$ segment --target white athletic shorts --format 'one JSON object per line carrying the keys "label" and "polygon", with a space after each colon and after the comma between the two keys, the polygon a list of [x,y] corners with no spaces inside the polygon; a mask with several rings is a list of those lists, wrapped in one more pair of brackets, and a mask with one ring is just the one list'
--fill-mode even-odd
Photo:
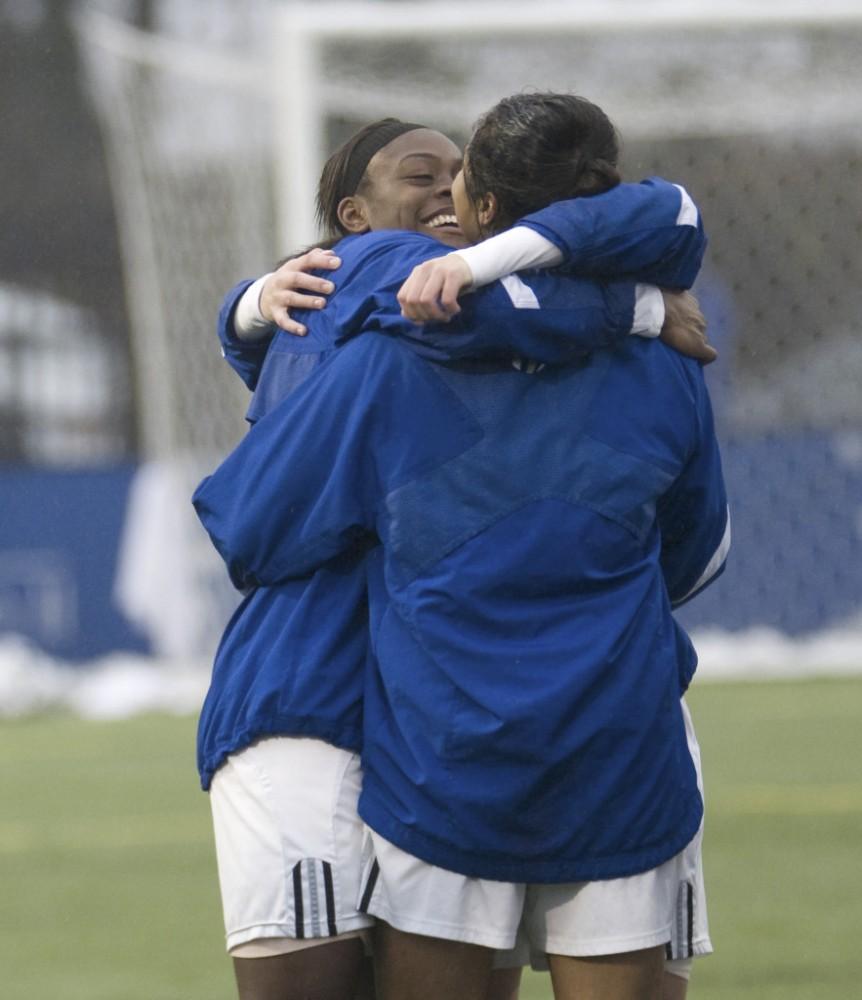
{"label": "white athletic shorts", "polygon": [[359,756],[314,738],[294,737],[269,737],[230,757],[216,773],[210,791],[218,869],[228,950],[234,957],[256,957],[287,952],[344,936],[353,936],[374,924],[372,918],[356,909],[359,897],[363,827],[356,810],[361,780]]}
{"label": "white athletic shorts", "polygon": [[[685,976],[684,959],[712,952],[708,929],[701,854],[702,827],[683,851],[655,869],[627,878],[567,884],[522,884],[470,878],[430,865],[406,853],[369,829],[365,837],[361,908],[402,931],[481,945],[509,953],[498,957],[497,966],[520,965],[531,959],[536,967],[545,967],[543,957],[547,953],[574,956],[608,955],[665,945],[670,971]],[[682,702],[688,738],[702,791],[699,750],[686,704]]]}

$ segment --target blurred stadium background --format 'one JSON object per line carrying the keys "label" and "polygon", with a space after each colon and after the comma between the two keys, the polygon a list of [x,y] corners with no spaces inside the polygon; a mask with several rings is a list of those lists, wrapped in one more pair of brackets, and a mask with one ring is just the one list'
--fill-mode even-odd
{"label": "blurred stadium background", "polygon": [[310,213],[315,179],[324,155],[362,122],[389,113],[421,119],[463,139],[478,113],[503,94],[528,87],[574,90],[602,103],[623,133],[625,175],[633,180],[656,172],[687,185],[702,207],[712,242],[707,265],[697,287],[722,359],[709,372],[733,500],[735,547],[726,577],[683,614],[699,637],[704,673],[857,669],[862,621],[862,297],[862,4],[831,0],[814,6],[795,2],[577,3],[294,3],[271,0],[93,0],[86,2],[1,2],[6,147],[2,201],[5,238],[0,263],[0,533],[0,650],[7,672],[27,654],[86,664],[106,655],[140,654],[185,665],[206,663],[232,598],[186,503],[191,484],[243,433],[244,391],[220,359],[212,329],[222,292],[315,236]]}
{"label": "blurred stadium background", "polygon": [[[187,497],[199,477],[244,431],[244,390],[222,363],[214,336],[215,311],[226,288],[314,238],[311,198],[323,156],[360,124],[388,113],[426,122],[464,140],[476,115],[504,94],[527,88],[573,90],[602,104],[623,133],[625,175],[630,180],[658,173],[687,186],[701,206],[712,241],[708,261],[696,289],[721,358],[708,372],[733,504],[734,546],[725,577],[683,613],[695,633],[704,680],[852,675],[839,687],[785,684],[757,700],[797,706],[776,711],[800,738],[777,743],[774,754],[802,767],[832,724],[862,707],[862,1],[290,2],[290,0],[0,0],[0,92],[4,134],[0,216],[0,733],[19,778],[39,760],[53,776],[66,753],[44,748],[69,739],[95,762],[109,733],[67,721],[46,727],[33,713],[60,707],[93,719],[151,711],[195,712],[206,685],[208,664],[234,596],[195,521]],[[862,741],[848,730],[809,778],[826,798],[781,799],[761,837],[772,845],[788,815],[839,817],[836,841],[813,819],[808,841],[858,845]],[[756,812],[757,788],[733,806],[733,776],[718,798],[726,807],[727,855],[717,860],[740,891],[746,882],[732,858],[745,849],[732,824]],[[130,985],[42,993],[22,978],[20,996],[215,996],[200,987],[133,993]],[[183,842],[185,821],[211,878],[204,814],[181,812],[180,833],[159,818],[154,837],[168,846]],[[0,860],[13,860],[28,831],[50,824],[50,814],[21,806],[19,823],[0,827]],[[792,975],[764,973],[764,979],[739,978],[726,995],[791,996]],[[141,746],[181,746],[167,721],[136,722]],[[180,723],[187,745],[166,770],[187,768],[182,794],[193,795],[191,716]],[[746,697],[713,696],[712,744],[720,755],[724,699],[738,712]],[[79,834],[47,836],[39,857],[57,860]],[[744,923],[746,935],[762,934],[777,912],[753,907]],[[827,700],[821,725],[810,734],[804,705]],[[748,718],[751,754],[762,752],[758,721]]]}

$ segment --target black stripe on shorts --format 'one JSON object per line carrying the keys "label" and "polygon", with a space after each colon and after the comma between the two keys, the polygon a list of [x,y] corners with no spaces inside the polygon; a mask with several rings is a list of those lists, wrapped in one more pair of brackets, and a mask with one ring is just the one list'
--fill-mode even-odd
{"label": "black stripe on shorts", "polygon": [[372,865],[368,879],[358,908],[360,912],[367,913],[370,902],[376,883],[379,873],[379,864],[376,858]]}
{"label": "black stripe on shorts", "polygon": [[693,921],[694,917],[693,908],[693,887],[691,883],[687,881],[686,885],[687,925],[687,938],[688,942],[687,957],[693,957],[694,953],[693,948]]}
{"label": "black stripe on shorts", "polygon": [[326,903],[328,928],[330,936],[337,936],[336,913],[331,866],[329,862],[322,861]]}
{"label": "black stripe on shorts", "polygon": [[294,896],[295,918],[295,935],[297,939],[302,939],[305,937],[304,924],[302,874],[301,869],[302,862],[300,861],[293,868],[292,875]]}

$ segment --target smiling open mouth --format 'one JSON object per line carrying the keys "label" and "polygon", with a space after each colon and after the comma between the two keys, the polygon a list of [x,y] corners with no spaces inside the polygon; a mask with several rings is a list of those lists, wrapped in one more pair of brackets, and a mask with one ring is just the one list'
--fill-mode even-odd
{"label": "smiling open mouth", "polygon": [[440,213],[423,224],[433,229],[439,229],[444,228],[448,230],[458,230],[460,233],[460,227],[457,219],[455,215],[451,213]]}

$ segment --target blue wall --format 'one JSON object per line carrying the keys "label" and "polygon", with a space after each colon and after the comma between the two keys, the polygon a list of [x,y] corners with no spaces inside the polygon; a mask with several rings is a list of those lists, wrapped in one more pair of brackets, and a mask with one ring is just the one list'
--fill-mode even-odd
{"label": "blue wall", "polygon": [[0,632],[16,631],[33,639],[50,654],[70,660],[92,658],[116,649],[146,651],[149,647],[146,638],[136,631],[113,604],[112,593],[119,543],[134,466],[126,465],[93,470],[55,471],[4,468],[0,474]]}
{"label": "blue wall", "polygon": [[[733,545],[727,571],[716,584],[679,613],[686,627],[714,625],[733,630],[767,624],[793,636],[839,623],[862,610],[862,435],[806,432],[728,441],[722,449],[733,514]],[[134,466],[128,465],[103,469],[63,472],[5,468],[0,476],[0,631],[24,633],[52,655],[73,660],[88,659],[113,650],[147,651],[148,642],[115,607],[112,596],[118,549]]]}
{"label": "blue wall", "polygon": [[754,625],[768,625],[794,636],[840,623],[862,611],[862,432],[807,432],[755,437],[725,443],[722,452],[732,511],[732,548],[726,571],[716,584],[679,613],[686,627],[715,624],[734,631]]}

